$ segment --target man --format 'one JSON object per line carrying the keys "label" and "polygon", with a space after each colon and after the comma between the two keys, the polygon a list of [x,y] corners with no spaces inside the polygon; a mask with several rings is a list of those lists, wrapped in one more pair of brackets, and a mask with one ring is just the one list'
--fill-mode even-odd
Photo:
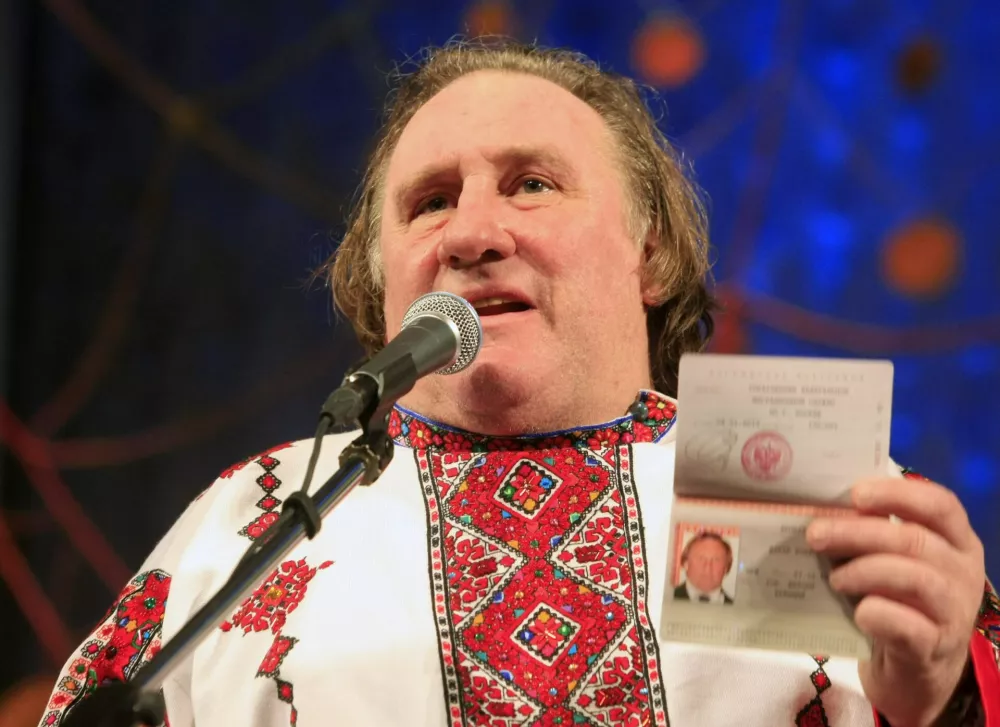
{"label": "man", "polygon": [[733,552],[728,542],[716,533],[704,531],[695,535],[685,546],[681,555],[681,564],[685,573],[685,580],[674,588],[674,598],[714,604],[733,604],[733,598],[722,589],[723,579],[731,570],[733,563]]}
{"label": "man", "polygon": [[[301,545],[163,686],[171,727],[198,725],[629,725],[930,724],[935,720],[1000,720],[995,600],[983,599],[983,550],[956,498],[942,487],[889,473],[854,489],[858,514],[851,524],[816,520],[809,535],[816,549],[849,562],[830,576],[835,588],[860,597],[856,623],[876,640],[875,658],[865,663],[805,655],[692,647],[658,641],[658,611],[664,595],[674,444],[675,403],[650,387],[672,393],[680,354],[700,347],[711,323],[705,224],[696,196],[633,85],[571,54],[516,46],[457,45],[435,52],[396,92],[332,273],[335,297],[370,352],[395,335],[408,304],[427,291],[451,291],[469,299],[480,311],[486,340],[475,364],[456,376],[424,378],[393,412],[388,425],[397,455],[375,485],[357,490],[326,518],[318,537]],[[111,613],[67,664],[42,724],[54,724],[101,680],[128,678],[224,581],[249,544],[273,522],[283,499],[299,487],[310,450],[307,441],[273,449],[230,468],[187,510],[125,590]],[[328,437],[313,481],[322,483],[353,434]]]}

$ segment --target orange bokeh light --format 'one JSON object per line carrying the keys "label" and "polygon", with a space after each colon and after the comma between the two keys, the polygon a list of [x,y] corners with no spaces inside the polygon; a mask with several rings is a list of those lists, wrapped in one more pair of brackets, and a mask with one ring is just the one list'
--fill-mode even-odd
{"label": "orange bokeh light", "polygon": [[898,83],[904,91],[911,93],[919,93],[927,90],[939,77],[942,69],[944,53],[940,42],[929,36],[919,37],[907,44],[899,54],[896,64],[896,77]]}
{"label": "orange bokeh light", "polygon": [[911,297],[922,298],[935,297],[947,291],[956,277],[959,269],[962,249],[961,236],[956,228],[945,220],[929,218],[910,222],[895,230],[886,238],[882,250],[882,274],[888,285],[898,292]]}
{"label": "orange bokeh light", "polygon": [[698,73],[705,61],[705,46],[700,34],[689,22],[679,19],[653,18],[646,23],[633,39],[632,50],[633,66],[646,82],[661,88],[674,88],[684,85]]}
{"label": "orange bokeh light", "polygon": [[470,37],[489,36],[512,36],[514,32],[514,21],[513,12],[506,0],[481,0],[471,5],[466,15],[465,24]]}

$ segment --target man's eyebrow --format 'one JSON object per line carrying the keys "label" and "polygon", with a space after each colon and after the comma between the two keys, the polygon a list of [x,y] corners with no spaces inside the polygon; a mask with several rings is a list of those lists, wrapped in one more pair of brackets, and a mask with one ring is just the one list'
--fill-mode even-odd
{"label": "man's eyebrow", "polygon": [[498,164],[505,167],[522,166],[534,163],[549,167],[559,174],[570,175],[572,170],[570,165],[562,154],[548,147],[536,146],[512,146],[486,156]]}
{"label": "man's eyebrow", "polygon": [[447,161],[445,162],[438,162],[420,171],[400,184],[393,195],[393,200],[397,210],[405,210],[412,195],[417,191],[433,185],[454,173],[454,163]]}
{"label": "man's eyebrow", "polygon": [[[575,174],[564,156],[549,148],[533,146],[513,146],[485,154],[486,158],[503,170],[515,167],[538,164],[549,169],[567,183],[575,181]],[[397,209],[404,210],[415,191],[421,190],[454,175],[455,171],[455,162],[450,160],[433,163],[400,184],[392,197]]]}

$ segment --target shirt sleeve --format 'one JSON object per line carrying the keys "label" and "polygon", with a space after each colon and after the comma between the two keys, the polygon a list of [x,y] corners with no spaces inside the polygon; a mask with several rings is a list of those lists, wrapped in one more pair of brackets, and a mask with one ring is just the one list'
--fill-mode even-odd
{"label": "shirt sleeve", "polygon": [[[204,492],[187,509],[158,544],[137,573],[123,588],[106,614],[68,659],[59,675],[40,723],[40,727],[54,727],[61,724],[72,710],[102,684],[127,681],[160,650],[162,626],[168,605],[171,583],[186,546],[201,520],[211,498]],[[193,722],[176,718],[192,711],[185,705],[177,705],[178,709],[172,711],[173,722],[165,722],[172,727],[193,727]]]}
{"label": "shirt sleeve", "polygon": [[1000,601],[996,592],[991,583],[987,581],[974,633],[970,645],[971,662],[985,719],[984,724],[988,727],[1000,727]]}

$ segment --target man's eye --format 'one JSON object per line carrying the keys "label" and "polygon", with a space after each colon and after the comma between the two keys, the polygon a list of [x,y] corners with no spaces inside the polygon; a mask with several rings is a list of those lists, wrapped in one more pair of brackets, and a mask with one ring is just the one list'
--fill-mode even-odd
{"label": "man's eye", "polygon": [[419,205],[415,211],[415,216],[427,213],[439,212],[447,208],[448,204],[447,198],[441,195],[437,195],[428,199]]}
{"label": "man's eye", "polygon": [[537,178],[530,177],[522,180],[520,184],[520,189],[529,194],[535,194],[551,190],[553,188],[542,180]]}

